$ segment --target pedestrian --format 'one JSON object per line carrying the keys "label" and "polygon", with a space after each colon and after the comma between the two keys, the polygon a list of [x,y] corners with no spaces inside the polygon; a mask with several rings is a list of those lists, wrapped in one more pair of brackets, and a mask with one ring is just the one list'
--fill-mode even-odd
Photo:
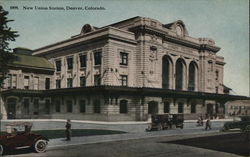
{"label": "pedestrian", "polygon": [[202,127],[203,125],[203,118],[204,117],[200,116],[201,124]]}
{"label": "pedestrian", "polygon": [[68,119],[66,125],[65,124],[66,132],[66,141],[70,141],[71,139],[71,123],[70,119]]}
{"label": "pedestrian", "polygon": [[210,131],[211,129],[211,122],[209,117],[206,122],[206,125],[205,130],[209,129]]}

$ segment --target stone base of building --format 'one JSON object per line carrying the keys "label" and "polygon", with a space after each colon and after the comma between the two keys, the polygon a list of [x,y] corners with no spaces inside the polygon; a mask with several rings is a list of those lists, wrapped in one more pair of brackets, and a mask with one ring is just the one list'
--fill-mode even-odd
{"label": "stone base of building", "polygon": [[142,88],[119,87],[103,86],[98,87],[87,87],[67,89],[61,89],[41,91],[27,90],[18,90],[18,89],[3,91],[1,98],[1,112],[4,119],[69,119],[82,120],[105,121],[146,121],[150,118],[152,114],[169,114],[183,113],[185,119],[197,119],[200,115],[204,118],[224,118],[225,112],[225,103],[230,99],[238,99],[246,97],[223,95],[225,94],[213,94],[196,92],[178,91],[164,89]]}

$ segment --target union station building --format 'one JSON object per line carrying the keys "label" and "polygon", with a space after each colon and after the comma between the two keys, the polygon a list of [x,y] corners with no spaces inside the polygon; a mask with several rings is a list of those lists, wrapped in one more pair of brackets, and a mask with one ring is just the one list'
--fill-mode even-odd
{"label": "union station building", "polygon": [[65,40],[33,50],[18,48],[14,49],[14,54],[18,59],[8,66],[10,70],[1,93],[1,113],[3,119],[22,118],[41,118],[90,120],[107,121],[145,121],[153,114],[160,113],[183,113],[186,119],[195,119],[199,116],[223,117],[225,113],[225,105],[227,101],[250,99],[247,97],[228,94],[230,89],[223,84],[224,67],[225,63],[223,57],[216,54],[220,49],[212,39],[190,37],[184,23],[179,20],[168,24],[164,24],[154,19],[142,17],[135,17],[99,28],[86,23],[81,29],[80,33]]}

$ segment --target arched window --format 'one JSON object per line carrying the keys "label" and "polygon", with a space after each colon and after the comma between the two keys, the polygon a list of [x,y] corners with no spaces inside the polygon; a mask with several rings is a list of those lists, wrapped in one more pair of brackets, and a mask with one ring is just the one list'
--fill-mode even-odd
{"label": "arched window", "polygon": [[176,89],[183,89],[184,75],[184,61],[182,59],[178,59],[176,63],[175,79],[175,83]]}
{"label": "arched window", "polygon": [[184,104],[181,102],[179,102],[178,105],[178,113],[183,113],[184,111]]}
{"label": "arched window", "polygon": [[162,60],[162,88],[167,89],[170,87],[170,68],[172,64],[172,62],[170,58],[170,57],[165,55]]}
{"label": "arched window", "polygon": [[120,100],[120,113],[128,113],[128,101],[126,100]]}
{"label": "arched window", "polygon": [[196,74],[197,72],[196,71],[196,66],[194,62],[191,62],[189,66],[189,75],[188,86],[188,90],[193,91],[195,90]]}

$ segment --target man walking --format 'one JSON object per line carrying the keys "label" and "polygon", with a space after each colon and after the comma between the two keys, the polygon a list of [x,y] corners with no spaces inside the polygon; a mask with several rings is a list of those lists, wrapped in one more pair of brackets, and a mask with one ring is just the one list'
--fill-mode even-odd
{"label": "man walking", "polygon": [[211,122],[209,117],[206,122],[206,125],[205,130],[209,129],[210,131],[211,129]]}
{"label": "man walking", "polygon": [[66,141],[70,141],[71,139],[71,123],[69,119],[68,118],[66,125],[65,124],[66,132]]}

